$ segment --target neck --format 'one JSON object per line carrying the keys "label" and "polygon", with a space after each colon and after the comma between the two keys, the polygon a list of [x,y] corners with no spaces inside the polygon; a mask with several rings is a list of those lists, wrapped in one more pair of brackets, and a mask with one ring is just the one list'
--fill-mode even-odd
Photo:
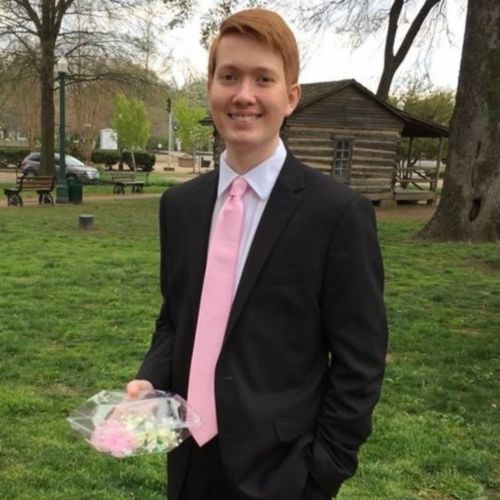
{"label": "neck", "polygon": [[254,149],[247,150],[243,148],[228,147],[226,151],[226,162],[236,173],[243,175],[247,173],[255,167],[273,155],[278,145],[279,138],[277,138],[274,144],[270,147],[263,149],[262,148],[257,151]]}

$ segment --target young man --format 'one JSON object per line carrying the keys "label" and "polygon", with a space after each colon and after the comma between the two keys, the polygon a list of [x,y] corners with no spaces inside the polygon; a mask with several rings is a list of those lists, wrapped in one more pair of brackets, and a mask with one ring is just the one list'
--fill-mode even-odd
{"label": "young man", "polygon": [[131,397],[152,386],[182,395],[203,418],[203,426],[168,456],[168,500],[326,500],[337,493],[343,481],[356,471],[358,449],[370,433],[372,410],[378,399],[383,375],[387,333],[382,294],[383,274],[371,202],[298,162],[286,149],[278,135],[285,118],[293,112],[300,98],[298,49],[293,34],[278,14],[257,8],[236,13],[223,22],[209,54],[208,95],[212,117],[227,147],[218,170],[166,191],[160,205],[161,285],[164,301],[150,348],[135,380],[127,385]]}

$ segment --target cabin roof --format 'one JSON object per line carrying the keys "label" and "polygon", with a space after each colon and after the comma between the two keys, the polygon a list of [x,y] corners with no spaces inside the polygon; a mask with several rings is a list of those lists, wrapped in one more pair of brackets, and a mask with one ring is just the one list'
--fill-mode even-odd
{"label": "cabin roof", "polygon": [[428,120],[425,120],[395,107],[383,100],[379,98],[372,92],[354,79],[301,84],[302,92],[300,101],[294,113],[299,111],[349,86],[353,86],[387,110],[401,119],[404,123],[402,131],[402,136],[407,137],[448,137],[448,128]]}
{"label": "cabin roof", "polygon": [[[404,137],[424,137],[429,138],[444,137],[448,137],[448,128],[431,121],[423,119],[400,109],[379,98],[372,92],[354,79],[347,79],[345,80],[310,83],[301,84],[302,91],[300,101],[294,113],[298,112],[319,101],[349,86],[353,86],[369,98],[376,102],[380,106],[394,115],[403,121],[403,128],[401,134]],[[214,124],[210,115],[209,115],[199,122],[204,125],[209,125]]]}

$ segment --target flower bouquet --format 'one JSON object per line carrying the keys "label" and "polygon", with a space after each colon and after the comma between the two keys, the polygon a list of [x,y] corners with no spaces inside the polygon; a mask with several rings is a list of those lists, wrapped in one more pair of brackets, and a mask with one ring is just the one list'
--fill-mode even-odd
{"label": "flower bouquet", "polygon": [[177,395],[156,390],[143,393],[138,399],[129,399],[124,391],[102,391],[87,400],[84,404],[72,411],[67,419],[73,429],[80,434],[98,451],[120,458],[142,453],[165,452],[171,451],[190,435],[189,428],[200,425],[200,418],[187,405],[186,401]]}

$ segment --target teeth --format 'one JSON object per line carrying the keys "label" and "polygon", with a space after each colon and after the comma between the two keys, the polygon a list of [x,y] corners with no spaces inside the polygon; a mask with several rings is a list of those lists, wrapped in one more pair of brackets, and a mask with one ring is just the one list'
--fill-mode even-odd
{"label": "teeth", "polygon": [[249,115],[231,114],[230,113],[231,118],[236,120],[239,121],[249,121],[256,120],[258,117],[258,115],[254,114]]}

